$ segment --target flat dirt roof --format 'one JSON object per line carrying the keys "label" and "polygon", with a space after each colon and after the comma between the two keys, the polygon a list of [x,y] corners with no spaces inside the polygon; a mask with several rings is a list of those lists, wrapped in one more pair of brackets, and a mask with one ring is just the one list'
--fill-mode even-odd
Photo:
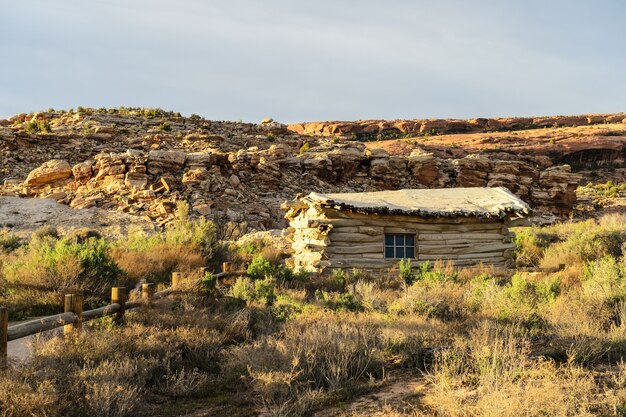
{"label": "flat dirt roof", "polygon": [[366,213],[387,214],[399,214],[430,217],[474,216],[485,218],[500,218],[512,215],[523,216],[531,212],[529,205],[503,187],[488,188],[484,187],[466,188],[422,189],[406,189],[394,191],[387,191],[352,193],[334,193],[330,194],[312,193],[302,199],[305,202],[325,207]]}

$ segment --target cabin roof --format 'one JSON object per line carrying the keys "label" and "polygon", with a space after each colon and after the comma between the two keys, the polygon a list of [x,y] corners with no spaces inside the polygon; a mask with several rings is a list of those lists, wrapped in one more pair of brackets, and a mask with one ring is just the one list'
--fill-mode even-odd
{"label": "cabin roof", "polygon": [[339,193],[323,194],[314,192],[302,198],[301,202],[311,205],[318,205],[324,208],[331,208],[362,213],[404,215],[427,217],[442,217],[473,216],[481,218],[503,218],[509,216],[516,216],[521,217],[531,212],[529,205],[503,187],[473,187],[469,188],[419,189],[405,189],[394,191],[387,191],[352,193]]}

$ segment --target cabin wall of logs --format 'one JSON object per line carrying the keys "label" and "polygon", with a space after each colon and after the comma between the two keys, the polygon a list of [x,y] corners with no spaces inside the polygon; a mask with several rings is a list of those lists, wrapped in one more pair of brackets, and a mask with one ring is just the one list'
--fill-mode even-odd
{"label": "cabin wall of logs", "polygon": [[287,217],[290,221],[294,267],[318,272],[336,268],[356,268],[373,271],[385,269],[398,264],[399,259],[385,259],[385,234],[415,234],[415,258],[413,264],[416,268],[422,261],[452,261],[455,266],[468,266],[482,263],[502,267],[513,266],[512,253],[515,246],[512,239],[514,235],[509,229],[511,222],[507,219],[480,219],[474,216],[444,217],[424,217],[401,215],[364,214],[351,211],[315,206],[310,206],[305,210],[294,210]]}

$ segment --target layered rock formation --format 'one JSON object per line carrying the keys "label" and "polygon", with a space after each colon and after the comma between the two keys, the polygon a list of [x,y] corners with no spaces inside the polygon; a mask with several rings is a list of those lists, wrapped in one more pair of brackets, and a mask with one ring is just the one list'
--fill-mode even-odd
{"label": "layered rock formation", "polygon": [[466,120],[452,119],[379,120],[345,121],[311,122],[291,124],[288,129],[299,134],[318,136],[353,136],[357,138],[370,138],[387,139],[395,137],[442,134],[491,132],[545,128],[552,128],[613,123],[625,123],[626,114],[622,113],[615,114],[605,114],[570,116],[532,117],[480,118]]}
{"label": "layered rock formation", "polygon": [[581,177],[566,165],[558,164],[560,157],[496,152],[459,152],[456,147],[430,150],[426,143],[405,142],[401,153],[378,144],[300,135],[271,120],[256,124],[207,121],[197,117],[184,118],[172,113],[146,111],[139,109],[85,110],[78,113],[43,113],[19,116],[0,122],[0,179],[4,179],[0,194],[30,197],[48,197],[77,209],[95,207],[126,212],[164,225],[174,218],[178,202],[185,201],[192,210],[192,215],[210,217],[222,224],[235,224],[244,229],[261,230],[286,226],[279,205],[299,193],[369,191],[392,189],[483,186],[505,186],[531,204],[536,210],[558,214],[570,213],[576,198],[575,189]]}

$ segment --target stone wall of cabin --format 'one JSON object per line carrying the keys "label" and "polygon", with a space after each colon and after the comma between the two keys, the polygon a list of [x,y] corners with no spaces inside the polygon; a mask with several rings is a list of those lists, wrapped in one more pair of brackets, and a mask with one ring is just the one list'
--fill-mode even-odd
{"label": "stone wall of cabin", "polygon": [[456,266],[468,266],[483,263],[501,267],[512,266],[513,234],[509,229],[508,220],[480,220],[474,217],[440,218],[422,218],[407,216],[398,216],[363,214],[313,207],[300,212],[290,223],[293,232],[294,266],[318,271],[328,268],[358,268],[368,270],[379,270],[397,265],[398,259],[384,259],[384,234],[389,233],[414,233],[416,237],[416,252],[415,266],[422,262],[435,260],[453,261]]}

